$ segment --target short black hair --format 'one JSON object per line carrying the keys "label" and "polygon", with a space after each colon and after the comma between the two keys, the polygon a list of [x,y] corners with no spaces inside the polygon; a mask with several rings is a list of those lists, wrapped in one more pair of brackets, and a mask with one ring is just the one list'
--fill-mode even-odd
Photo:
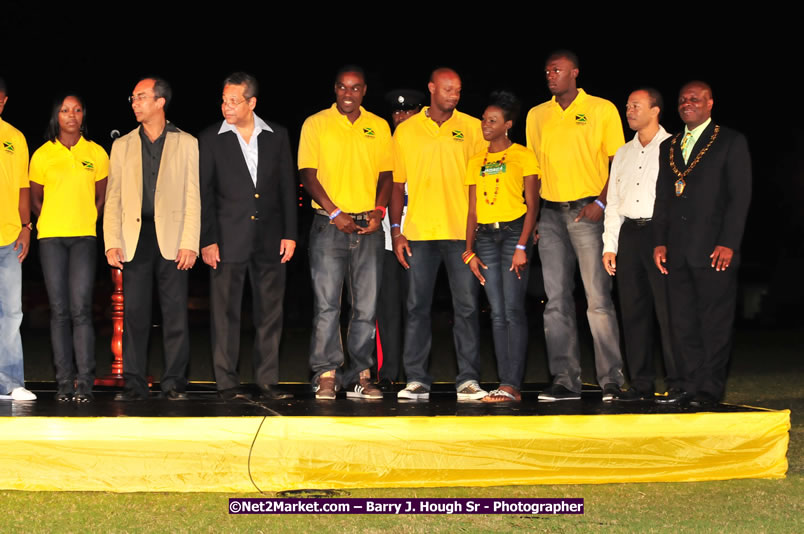
{"label": "short black hair", "polygon": [[146,76],[141,78],[138,83],[147,80],[154,80],[153,92],[156,99],[161,98],[165,98],[165,103],[163,109],[167,110],[172,98],[172,90],[170,84],[163,78],[156,76]]}
{"label": "short black hair", "polygon": [[354,73],[359,74],[365,83],[366,78],[364,69],[356,64],[347,64],[338,69],[335,75],[335,82],[337,82],[343,74],[348,73]]}
{"label": "short black hair", "polygon": [[228,85],[245,85],[244,97],[247,99],[257,96],[259,87],[255,77],[245,72],[240,71],[230,74],[223,82],[223,88]]}
{"label": "short black hair", "polygon": [[664,110],[664,105],[663,98],[660,92],[656,89],[652,87],[647,86],[643,87],[640,87],[631,92],[643,91],[648,94],[651,107],[657,107],[660,109],[659,118],[661,118],[661,115]]}
{"label": "short black hair", "polygon": [[566,49],[559,49],[554,51],[549,55],[545,61],[546,64],[552,61],[560,58],[564,58],[568,60],[573,63],[574,67],[579,69],[579,59],[577,55],[573,51]]}
{"label": "short black hair", "polygon": [[519,115],[521,108],[521,102],[512,92],[501,90],[491,92],[488,102],[487,107],[492,106],[498,107],[503,111],[503,115],[506,121],[511,120],[509,121],[515,122]]}
{"label": "short black hair", "polygon": [[80,131],[82,136],[89,141],[87,130],[87,112],[84,99],[80,96],[73,92],[67,92],[54,99],[50,118],[45,136],[49,141],[54,142],[57,140],[60,133],[60,128],[58,119],[60,111],[66,98],[72,97],[78,100],[81,106],[83,113],[83,118]]}

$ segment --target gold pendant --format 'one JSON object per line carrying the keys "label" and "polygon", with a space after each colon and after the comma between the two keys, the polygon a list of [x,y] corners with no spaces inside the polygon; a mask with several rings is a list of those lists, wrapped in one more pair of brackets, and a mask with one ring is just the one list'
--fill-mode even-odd
{"label": "gold pendant", "polygon": [[677,197],[681,196],[682,195],[686,185],[686,183],[683,178],[680,178],[674,183],[675,187],[675,193]]}

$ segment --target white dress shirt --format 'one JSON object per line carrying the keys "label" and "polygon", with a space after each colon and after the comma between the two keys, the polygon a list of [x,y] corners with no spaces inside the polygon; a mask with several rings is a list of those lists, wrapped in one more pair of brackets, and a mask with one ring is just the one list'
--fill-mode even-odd
{"label": "white dress shirt", "polygon": [[258,143],[257,139],[259,135],[263,130],[273,132],[269,125],[266,123],[254,113],[254,130],[247,144],[235,125],[229,123],[224,120],[219,130],[218,134],[230,131],[234,132],[238,139],[249,173],[256,188],[258,161],[259,157],[258,150]]}
{"label": "white dress shirt", "polygon": [[620,228],[625,218],[639,219],[652,217],[655,200],[656,181],[659,169],[659,152],[660,144],[671,135],[660,125],[659,130],[651,141],[645,147],[640,143],[637,132],[632,140],[618,149],[612,164],[607,196],[607,206],[605,212],[603,240],[604,245],[603,252],[617,253]]}

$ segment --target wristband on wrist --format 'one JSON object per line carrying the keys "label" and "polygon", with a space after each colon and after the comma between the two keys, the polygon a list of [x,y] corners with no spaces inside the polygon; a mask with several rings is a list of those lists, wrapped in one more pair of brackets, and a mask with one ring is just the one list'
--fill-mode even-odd
{"label": "wristband on wrist", "polygon": [[527,250],[527,249],[526,245],[522,245],[518,244],[516,245],[516,249],[523,250],[523,251]]}
{"label": "wristband on wrist", "polygon": [[596,200],[594,201],[600,208],[604,210],[606,209],[606,205],[598,199],[594,199]]}
{"label": "wristband on wrist", "polygon": [[336,208],[329,216],[330,221],[334,220],[338,215],[342,213],[342,210],[338,208]]}
{"label": "wristband on wrist", "polygon": [[391,224],[390,227],[391,229],[396,228],[401,228],[400,224]]}
{"label": "wristband on wrist", "polygon": [[379,206],[375,207],[375,210],[380,210],[382,215],[381,218],[385,218],[386,214],[386,208],[382,206]]}

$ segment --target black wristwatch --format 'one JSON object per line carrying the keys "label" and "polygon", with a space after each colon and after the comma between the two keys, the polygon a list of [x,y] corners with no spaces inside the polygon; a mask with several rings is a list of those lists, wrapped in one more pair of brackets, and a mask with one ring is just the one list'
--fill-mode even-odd
{"label": "black wristwatch", "polygon": [[33,226],[32,222],[27,222],[29,223],[24,223],[22,224],[22,228],[27,228],[32,231],[33,230]]}

